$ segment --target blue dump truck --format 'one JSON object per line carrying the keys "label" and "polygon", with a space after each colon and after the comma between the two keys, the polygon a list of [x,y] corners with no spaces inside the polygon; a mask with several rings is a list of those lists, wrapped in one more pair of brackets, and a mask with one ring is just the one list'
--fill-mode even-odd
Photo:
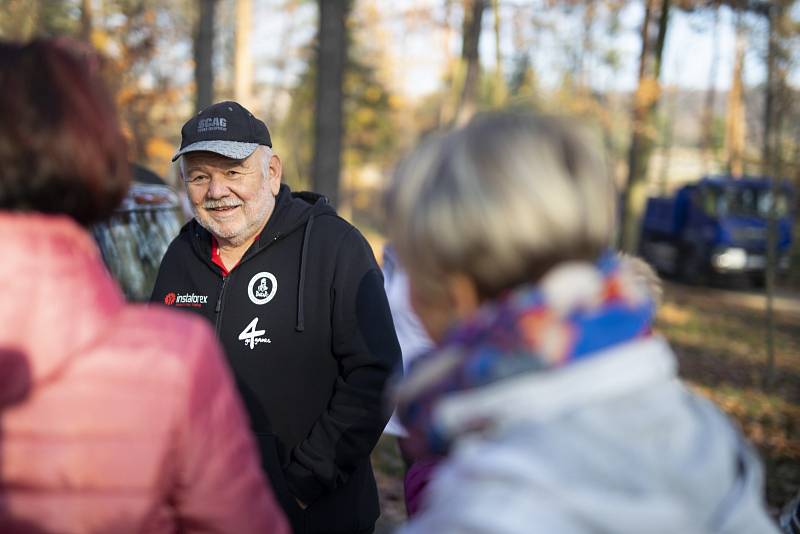
{"label": "blue dump truck", "polygon": [[789,267],[789,253],[792,242],[792,222],[791,209],[795,192],[786,184],[778,185],[774,200],[770,178],[746,177],[734,179],[728,176],[703,177],[697,182],[683,186],[670,197],[649,198],[643,220],[639,245],[639,254],[663,274],[680,277],[691,283],[705,283],[714,278],[735,276],[748,279],[758,285],[762,284],[767,265],[768,219],[773,202],[777,225],[776,244],[778,273],[785,272]]}

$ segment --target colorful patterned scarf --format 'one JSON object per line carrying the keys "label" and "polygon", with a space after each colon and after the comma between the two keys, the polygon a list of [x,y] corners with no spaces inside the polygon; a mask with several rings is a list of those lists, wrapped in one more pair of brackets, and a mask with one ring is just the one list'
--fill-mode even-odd
{"label": "colorful patterned scarf", "polygon": [[[628,262],[608,252],[594,265],[587,263],[565,263],[556,267],[537,285],[524,285],[495,301],[481,307],[471,319],[453,330],[439,348],[416,360],[397,391],[398,412],[411,437],[413,447],[418,454],[444,454],[453,438],[436,425],[432,413],[437,401],[448,394],[468,391],[512,377],[558,368],[592,357],[607,348],[649,334],[655,306],[647,284]],[[476,427],[486,422],[475,421]]]}

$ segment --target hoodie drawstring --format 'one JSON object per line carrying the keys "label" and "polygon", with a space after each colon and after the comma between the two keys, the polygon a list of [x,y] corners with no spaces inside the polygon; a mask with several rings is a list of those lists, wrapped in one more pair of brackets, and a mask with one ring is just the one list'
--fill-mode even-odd
{"label": "hoodie drawstring", "polygon": [[297,315],[296,331],[300,332],[304,332],[304,292],[306,265],[308,244],[314,219],[313,213],[307,221],[304,231],[300,263],[300,273],[298,290]]}

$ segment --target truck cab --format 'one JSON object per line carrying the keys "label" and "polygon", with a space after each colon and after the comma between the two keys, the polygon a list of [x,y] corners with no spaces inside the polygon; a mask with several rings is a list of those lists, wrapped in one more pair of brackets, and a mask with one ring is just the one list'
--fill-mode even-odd
{"label": "truck cab", "polygon": [[789,252],[792,241],[792,220],[790,210],[794,192],[788,185],[780,184],[774,194],[770,178],[758,177],[732,178],[728,176],[703,177],[696,183],[686,185],[677,190],[673,196],[649,199],[643,220],[639,253],[662,273],[680,276],[690,282],[704,282],[711,276],[744,275],[757,282],[762,281],[766,268],[770,210],[774,209],[776,228],[776,247],[778,271],[786,271],[789,267]]}

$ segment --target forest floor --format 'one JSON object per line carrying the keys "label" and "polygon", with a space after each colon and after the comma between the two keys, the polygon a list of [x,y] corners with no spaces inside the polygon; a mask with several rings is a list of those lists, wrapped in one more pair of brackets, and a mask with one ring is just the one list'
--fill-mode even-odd
{"label": "forest floor", "polygon": [[766,500],[774,512],[800,489],[800,295],[782,293],[776,304],[774,337],[775,369],[773,382],[765,386],[765,373],[767,358],[767,332],[762,296],[753,293],[700,288],[667,284],[666,298],[658,316],[657,329],[669,339],[679,359],[681,376],[699,392],[710,398],[735,420],[751,442],[757,446],[766,469]]}
{"label": "forest floor", "polygon": [[[764,309],[764,297],[755,292],[694,287],[666,282],[664,301],[659,311],[655,330],[669,340],[678,357],[681,376],[693,389],[711,399],[737,423],[747,437],[758,449],[766,469],[766,499],[773,515],[800,489],[800,294],[786,291],[780,293],[776,303],[774,338],[775,368],[774,377],[769,384],[765,384],[767,330]],[[394,438],[384,436],[372,455],[381,496],[382,518],[375,532],[387,532],[405,519],[402,481],[403,467]]]}

